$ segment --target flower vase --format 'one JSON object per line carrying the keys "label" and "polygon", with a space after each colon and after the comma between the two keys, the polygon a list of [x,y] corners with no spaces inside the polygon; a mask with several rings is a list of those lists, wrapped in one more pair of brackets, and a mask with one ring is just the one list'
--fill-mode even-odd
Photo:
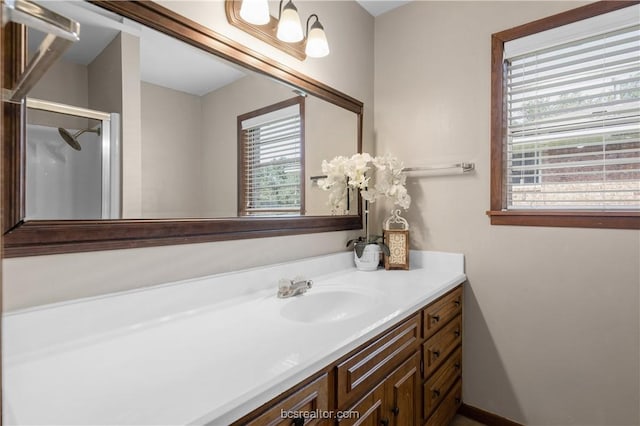
{"label": "flower vase", "polygon": [[354,259],[357,269],[361,271],[373,271],[377,270],[380,261],[381,249],[378,244],[367,244],[364,249],[362,254],[359,258],[355,249],[354,250]]}

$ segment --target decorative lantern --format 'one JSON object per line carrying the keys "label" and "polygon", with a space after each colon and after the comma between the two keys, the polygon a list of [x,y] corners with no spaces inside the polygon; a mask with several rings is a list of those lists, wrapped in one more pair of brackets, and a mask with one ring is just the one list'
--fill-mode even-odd
{"label": "decorative lantern", "polygon": [[385,270],[396,269],[409,270],[409,225],[406,219],[400,217],[400,209],[392,210],[392,215],[383,222],[383,238],[389,249],[390,255],[384,257]]}

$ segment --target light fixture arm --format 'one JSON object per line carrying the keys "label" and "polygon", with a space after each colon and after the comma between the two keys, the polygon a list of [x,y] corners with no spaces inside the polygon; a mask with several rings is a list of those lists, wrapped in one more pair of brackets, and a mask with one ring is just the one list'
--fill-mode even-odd
{"label": "light fixture arm", "polygon": [[282,10],[283,0],[280,0],[278,10],[278,21],[280,21],[282,13]]}
{"label": "light fixture arm", "polygon": [[315,21],[312,26],[312,28],[315,27],[317,27],[323,30],[324,30],[323,26],[321,25],[319,21],[319,16],[318,18],[317,14],[311,14],[308,18],[306,24],[306,31],[305,38],[307,38],[309,34],[309,25],[311,18],[315,17]]}

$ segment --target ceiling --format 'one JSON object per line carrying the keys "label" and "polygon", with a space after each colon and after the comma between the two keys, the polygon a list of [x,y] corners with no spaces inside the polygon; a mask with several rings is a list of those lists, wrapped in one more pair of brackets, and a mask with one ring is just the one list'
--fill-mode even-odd
{"label": "ceiling", "polygon": [[359,4],[373,16],[375,17],[401,6],[410,2],[412,0],[356,0]]}

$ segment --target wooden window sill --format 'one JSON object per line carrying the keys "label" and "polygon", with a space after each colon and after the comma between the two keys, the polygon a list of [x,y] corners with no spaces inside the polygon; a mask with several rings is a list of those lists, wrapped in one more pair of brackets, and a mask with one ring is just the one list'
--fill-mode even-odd
{"label": "wooden window sill", "polygon": [[527,210],[520,210],[518,211],[487,211],[487,215],[490,216],[492,225],[536,226],[557,227],[607,228],[612,229],[640,229],[640,212],[636,211],[618,211],[614,212],[606,211],[549,211]]}

